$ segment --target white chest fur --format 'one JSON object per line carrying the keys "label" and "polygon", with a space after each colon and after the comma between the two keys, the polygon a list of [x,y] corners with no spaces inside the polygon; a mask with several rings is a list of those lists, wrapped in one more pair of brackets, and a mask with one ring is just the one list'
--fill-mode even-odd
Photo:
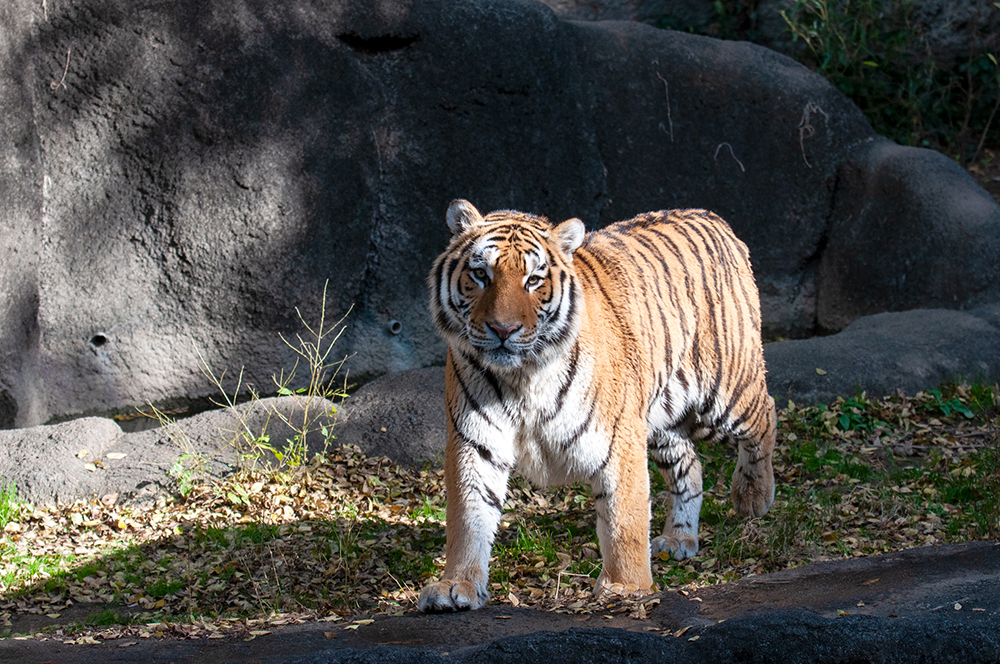
{"label": "white chest fur", "polygon": [[511,460],[521,474],[537,486],[568,483],[587,480],[598,470],[607,457],[607,437],[601,425],[599,397],[592,388],[593,363],[581,354],[573,362],[567,360],[551,363],[544,367],[498,378],[503,399],[483,408],[489,419],[502,425],[493,428],[487,444],[498,457]]}

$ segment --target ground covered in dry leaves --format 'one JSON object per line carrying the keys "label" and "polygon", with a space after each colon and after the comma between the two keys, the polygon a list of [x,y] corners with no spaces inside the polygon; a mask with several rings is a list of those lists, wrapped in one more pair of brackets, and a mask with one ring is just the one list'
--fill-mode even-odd
{"label": "ground covered in dry leaves", "polygon": [[[289,472],[266,475],[247,474],[227,482],[199,485],[184,498],[161,500],[154,510],[83,502],[59,509],[38,509],[8,501],[0,504],[0,633],[85,643],[112,638],[175,635],[203,638],[263,634],[276,625],[318,620],[330,621],[332,631],[355,628],[376,616],[413,610],[420,586],[443,569],[445,495],[442,471],[405,469],[386,459],[365,459],[356,448],[343,447]],[[700,587],[833,558],[879,554],[923,545],[1000,537],[1000,451],[998,447],[997,387],[956,386],[873,401],[860,396],[827,406],[800,407],[790,403],[779,409],[779,445],[774,455],[778,496],[765,517],[748,521],[736,518],[727,495],[736,454],[721,444],[702,449],[706,491],[702,515],[700,555],[688,561],[654,558],[653,573],[660,587],[690,592]],[[514,478],[491,565],[493,601],[563,612],[629,613],[643,618],[650,602],[594,602],[590,593],[600,565],[590,488],[583,486],[538,490]],[[658,473],[653,473],[654,531],[661,529],[665,502]]]}

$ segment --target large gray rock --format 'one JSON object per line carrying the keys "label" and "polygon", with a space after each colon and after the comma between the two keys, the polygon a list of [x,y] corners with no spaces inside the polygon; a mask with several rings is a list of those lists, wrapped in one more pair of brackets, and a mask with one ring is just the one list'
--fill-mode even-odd
{"label": "large gray rock", "polygon": [[947,381],[981,381],[988,384],[1000,381],[1000,307],[995,305],[967,312],[938,309],[879,314],[857,320],[840,333],[830,336],[765,344],[768,390],[783,406],[788,399],[806,403],[828,403],[839,396],[846,397],[864,391],[871,397],[881,397],[900,391],[911,395]]}
{"label": "large gray rock", "polygon": [[[266,391],[270,374],[293,364],[296,355],[280,339],[301,330],[297,310],[312,324],[319,318],[324,283],[329,280],[328,323],[352,307],[339,348],[353,375],[373,375],[438,363],[445,352],[427,316],[424,276],[448,237],[441,215],[452,197],[466,197],[482,209],[514,207],[560,219],[579,215],[591,228],[650,209],[705,206],[722,214],[749,245],[760,282],[765,326],[772,333],[805,334],[881,307],[910,308],[923,303],[960,308],[1000,299],[996,246],[1000,207],[984,204],[953,210],[927,206],[924,192],[946,187],[948,200],[973,200],[981,193],[972,180],[875,137],[859,111],[820,77],[767,49],[622,23],[561,22],[544,4],[511,0],[415,0],[405,3],[186,0],[170,3],[98,0],[54,4],[9,0],[0,8],[1,206],[5,230],[0,239],[0,426],[28,426],[59,416],[106,412],[139,404],[214,393],[199,369],[199,354],[217,370],[246,368],[246,380]],[[894,243],[893,229],[908,233],[931,228],[927,242],[948,238],[931,257],[913,235]],[[935,279],[917,278],[926,257]],[[905,282],[891,269],[911,261]],[[847,273],[850,288],[827,280]],[[863,242],[871,223],[875,244]],[[874,195],[871,207],[855,198]]]}
{"label": "large gray rock", "polygon": [[[918,308],[954,308],[997,301],[995,289],[1000,280],[1000,211],[994,199],[982,188],[963,186],[969,176],[955,162],[932,150],[902,147],[887,141],[874,141],[841,163],[836,180],[826,245],[819,259],[817,282],[817,322],[820,329],[839,330],[858,317],[885,311],[899,311]],[[1000,346],[982,348],[989,356],[1000,351]]]}
{"label": "large gray rock", "polygon": [[280,465],[265,446],[253,444],[267,435],[264,443],[282,454],[305,431],[304,445],[309,458],[333,442],[321,429],[332,432],[335,419],[334,404],[326,400],[294,396],[263,399],[231,408],[215,409],[140,432],[124,433],[116,422],[107,418],[87,417],[59,424],[0,431],[0,481],[15,484],[20,498],[38,506],[86,500],[144,504],[158,497],[180,492],[182,482],[219,479],[237,470]]}
{"label": "large gray rock", "polygon": [[403,464],[417,467],[426,463],[438,466],[442,465],[447,431],[447,418],[445,408],[444,367],[431,367],[388,374],[362,387],[346,401],[342,410],[343,417],[335,429],[338,441],[357,445],[369,457],[387,456]]}
{"label": "large gray rock", "polygon": [[124,435],[114,420],[89,417],[54,425],[33,427],[0,432],[0,481],[14,484],[20,498],[34,504],[53,505],[57,503],[71,503],[78,499],[99,495],[102,479],[99,475],[100,466],[113,466],[122,459],[110,460],[105,456]]}

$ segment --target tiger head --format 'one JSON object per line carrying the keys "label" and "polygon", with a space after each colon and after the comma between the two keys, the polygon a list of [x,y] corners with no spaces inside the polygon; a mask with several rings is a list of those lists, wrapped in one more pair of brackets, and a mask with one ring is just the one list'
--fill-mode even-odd
{"label": "tiger head", "polygon": [[583,303],[573,265],[573,255],[585,238],[584,222],[574,218],[554,226],[543,218],[512,211],[496,211],[483,217],[472,204],[464,200],[455,200],[447,210],[447,222],[452,234],[450,246],[436,261],[428,280],[432,313],[437,327],[452,347],[473,357],[495,370],[506,371],[544,363],[554,354],[562,352],[578,333]]}

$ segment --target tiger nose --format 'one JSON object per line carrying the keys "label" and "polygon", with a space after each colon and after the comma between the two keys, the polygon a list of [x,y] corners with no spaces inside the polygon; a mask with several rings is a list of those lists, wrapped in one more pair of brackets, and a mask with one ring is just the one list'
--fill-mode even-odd
{"label": "tiger nose", "polygon": [[505,341],[514,333],[523,327],[521,324],[505,325],[499,323],[487,322],[487,326],[494,332],[501,341]]}

